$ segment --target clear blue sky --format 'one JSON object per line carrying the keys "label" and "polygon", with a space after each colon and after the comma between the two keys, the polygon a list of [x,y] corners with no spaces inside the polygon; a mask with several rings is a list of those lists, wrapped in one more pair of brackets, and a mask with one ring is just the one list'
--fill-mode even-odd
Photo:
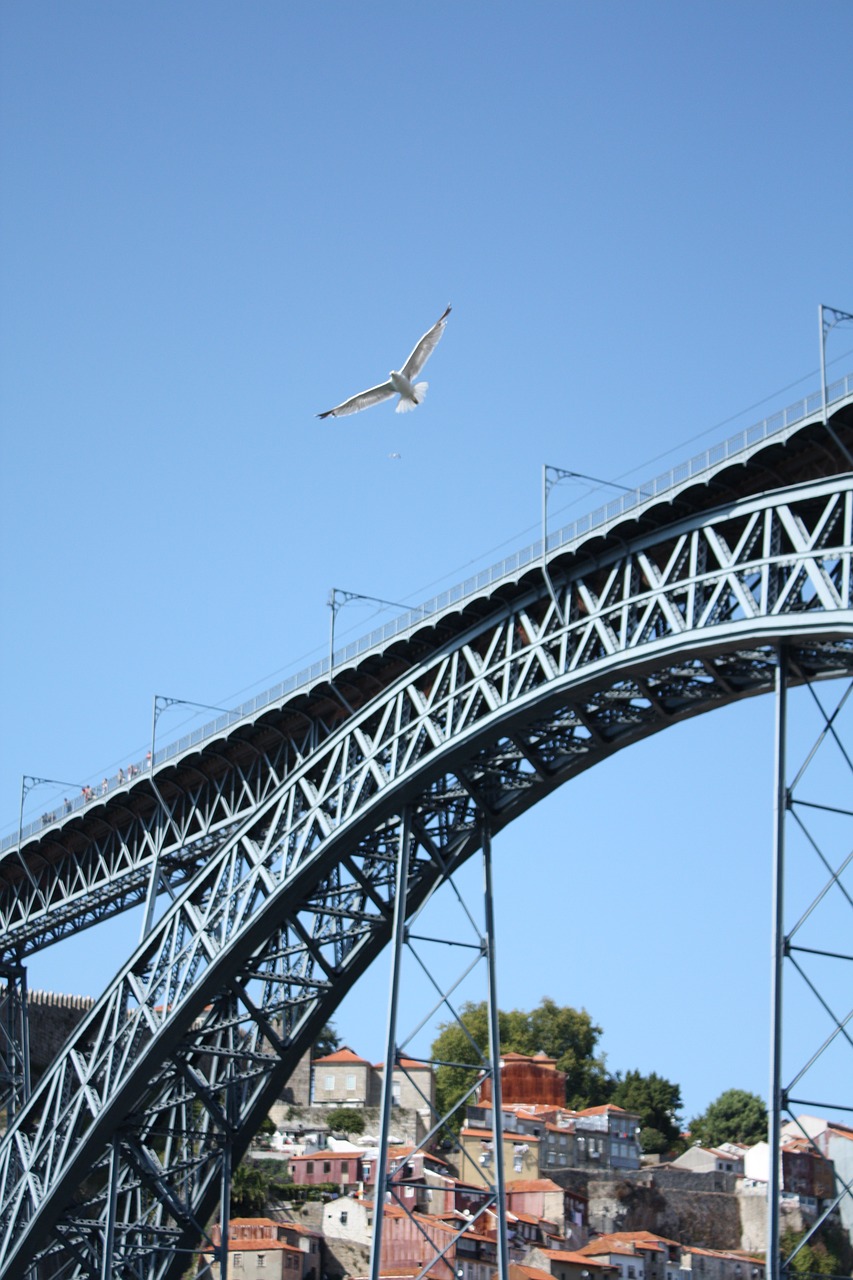
{"label": "clear blue sky", "polygon": [[[853,311],[850,55],[853,13],[849,0],[720,2],[390,4],[10,3],[0,8],[0,141],[3,691],[0,826],[16,829],[22,774],[93,781],[146,752],[154,694],[228,706],[327,653],[330,587],[415,603],[538,535],[542,462],[614,480],[641,480],[817,386],[819,302]],[[502,1005],[529,1009],[544,995],[591,1011],[611,1068],[654,1070],[681,1084],[688,1116],[732,1085],[767,1094],[773,703],[768,699],[671,730],[576,782],[522,820],[496,845]],[[414,414],[398,417],[387,404],[341,422],[313,415],[388,374],[450,301],[455,309],[428,370],[430,397]],[[124,922],[31,963],[31,985],[95,994],[110,950],[119,961],[139,928]],[[341,1009],[337,1029],[365,1057],[383,1056],[385,967]],[[554,520],[572,519],[607,496],[577,483],[553,491]],[[339,640],[370,630],[379,615],[354,604],[338,617]],[[838,330],[830,340],[831,373],[853,366],[853,332]],[[163,738],[177,737],[187,718],[175,709],[161,721]],[[35,815],[51,800],[47,788],[29,797]]]}

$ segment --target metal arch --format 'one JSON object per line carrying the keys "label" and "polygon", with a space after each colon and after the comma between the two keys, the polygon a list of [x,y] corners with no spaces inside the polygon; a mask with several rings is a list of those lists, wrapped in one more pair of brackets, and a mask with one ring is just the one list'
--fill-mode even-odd
{"label": "metal arch", "polygon": [[[152,862],[162,853],[170,894],[178,890],[210,855],[210,846],[225,838],[224,816],[234,803],[244,815],[287,765],[287,755],[270,749],[269,735],[289,740],[296,762],[339,726],[346,713],[321,664],[302,674],[302,682],[279,686],[276,696],[249,702],[163,755],[162,761],[118,793],[112,790],[47,830],[29,831],[22,850],[20,826],[17,849],[2,841],[4,857],[0,859],[0,929],[7,960],[20,957],[138,904],[141,884],[151,877]],[[549,577],[588,560],[601,548],[630,545],[638,532],[668,524],[674,511],[687,509],[695,519],[717,499],[741,500],[770,483],[775,487],[844,469],[843,439],[853,437],[853,380],[849,377],[827,389],[822,401],[816,395],[729,439],[549,537]],[[356,707],[375,695],[375,681],[384,687],[420,662],[424,651],[457,634],[502,598],[514,601],[541,572],[541,544],[536,544],[404,615],[402,619],[335,655],[338,670]],[[250,776],[256,795],[234,791],[247,750],[256,750],[282,761],[269,780],[266,763]],[[156,820],[155,772],[158,789],[170,792],[177,839],[168,841],[169,828]],[[211,780],[202,788],[185,776],[195,763]],[[217,750],[229,761],[224,779],[215,764]],[[827,433],[826,405],[832,401],[832,431]],[[307,736],[296,731],[296,719],[308,723]],[[21,872],[36,883],[21,884]]]}
{"label": "metal arch", "polygon": [[114,1233],[113,1275],[177,1276],[216,1200],[223,1151],[244,1145],[300,1053],[390,936],[398,813],[411,805],[413,842],[408,897],[413,907],[478,847],[481,808],[495,832],[578,771],[675,720],[772,687],[779,638],[786,639],[795,679],[853,673],[853,599],[851,595],[853,476],[801,486],[677,523],[591,565],[558,586],[565,623],[541,588],[484,619],[351,717],[237,823],[113,982],[7,1133],[0,1152],[0,1276],[19,1275],[32,1260],[50,1254],[60,1277],[99,1272],[108,1224]]}

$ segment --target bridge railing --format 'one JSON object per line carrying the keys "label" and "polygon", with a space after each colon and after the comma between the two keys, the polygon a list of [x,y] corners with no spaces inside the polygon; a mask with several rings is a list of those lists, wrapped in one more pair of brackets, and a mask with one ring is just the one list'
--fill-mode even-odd
{"label": "bridge railing", "polygon": [[[655,499],[731,459],[768,438],[821,411],[823,395],[818,391],[713,445],[546,536],[548,552],[576,543],[651,499]],[[407,632],[429,618],[513,575],[542,557],[541,538],[409,610],[405,610],[381,626],[334,652],[332,660],[335,669]],[[155,752],[153,766],[158,766],[215,737],[239,721],[250,718],[304,686],[308,686],[329,673],[330,659],[326,657]],[[130,764],[127,770],[86,787],[75,798],[64,797],[58,807],[21,827],[22,839],[58,822],[96,800],[131,784],[151,768],[150,760]],[[849,374],[827,387],[827,405],[853,395],[853,374]],[[17,832],[0,840],[0,853],[18,842]]]}

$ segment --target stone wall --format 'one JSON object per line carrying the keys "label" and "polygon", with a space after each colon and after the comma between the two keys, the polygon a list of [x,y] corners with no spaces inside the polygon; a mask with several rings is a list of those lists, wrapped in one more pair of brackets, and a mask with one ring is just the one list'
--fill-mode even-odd
{"label": "stone wall", "polygon": [[310,1103],[311,1079],[311,1051],[309,1050],[303,1054],[282,1090],[279,1096],[280,1102],[300,1107],[307,1107]]}
{"label": "stone wall", "polygon": [[[280,1101],[273,1104],[268,1114],[278,1129],[291,1133],[296,1132],[298,1142],[298,1132],[311,1133],[317,1130],[327,1131],[330,1108],[299,1106]],[[402,1107],[394,1107],[390,1139],[393,1144],[416,1145],[423,1135],[423,1123],[418,1113]],[[360,1146],[370,1146],[368,1139],[378,1142],[381,1120],[381,1113],[379,1107],[352,1107],[363,1115],[365,1123],[364,1133],[355,1137],[354,1141]]]}
{"label": "stone wall", "polygon": [[734,1175],[719,1175],[730,1180],[731,1186],[724,1191],[712,1190],[717,1175],[702,1175],[687,1171],[656,1169],[635,1171],[599,1171],[593,1176],[579,1170],[549,1171],[549,1176],[561,1185],[587,1196],[590,1230],[604,1234],[618,1231],[649,1230],[673,1240],[711,1249],[753,1248],[756,1233],[755,1210],[750,1198],[747,1222],[742,1219],[742,1197],[735,1194],[736,1179]]}
{"label": "stone wall", "polygon": [[28,993],[30,1055],[31,1073],[33,1084],[37,1083],[46,1070],[53,1062],[68,1039],[93,1006],[94,1000],[90,997],[58,994],[34,989]]}

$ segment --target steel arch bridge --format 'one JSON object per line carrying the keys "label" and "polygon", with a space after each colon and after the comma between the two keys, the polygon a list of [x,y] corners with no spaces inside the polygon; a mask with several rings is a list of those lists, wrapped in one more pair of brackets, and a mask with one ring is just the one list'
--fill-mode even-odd
{"label": "steel arch bridge", "polygon": [[846,385],[827,427],[817,413],[708,462],[708,467],[547,553],[547,575],[536,559],[409,627],[407,631],[155,767],[132,784],[7,850],[0,866],[0,914],[5,962],[10,968],[41,947],[143,902],[153,873],[171,897],[163,915],[112,981],[38,1087],[13,1116],[0,1148],[0,1276],[123,1277],[177,1278],[217,1204],[224,1151],[242,1152],[307,1046],[390,938],[401,813],[406,810],[411,830],[407,902],[411,911],[480,847],[484,818],[493,834],[582,770],[677,721],[773,688],[782,646],[794,682],[853,675],[853,395]]}

